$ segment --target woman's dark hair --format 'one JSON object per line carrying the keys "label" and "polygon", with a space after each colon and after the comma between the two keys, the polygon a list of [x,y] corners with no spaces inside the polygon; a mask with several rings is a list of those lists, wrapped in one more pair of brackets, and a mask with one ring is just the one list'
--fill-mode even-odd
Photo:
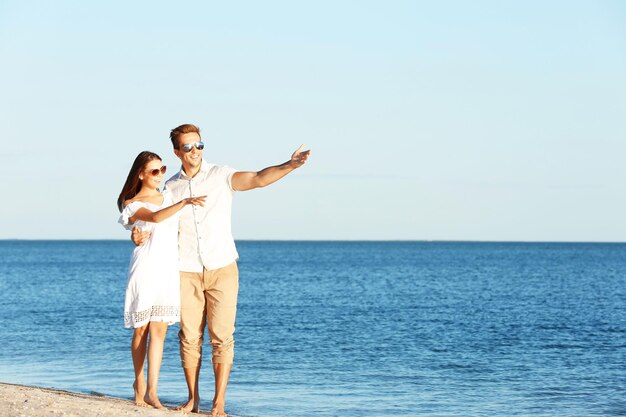
{"label": "woman's dark hair", "polygon": [[123,210],[124,204],[125,201],[131,199],[137,195],[141,188],[141,182],[138,175],[144,170],[146,165],[151,161],[156,159],[161,161],[160,156],[150,151],[142,151],[135,159],[122,190],[117,200],[117,206],[120,212]]}

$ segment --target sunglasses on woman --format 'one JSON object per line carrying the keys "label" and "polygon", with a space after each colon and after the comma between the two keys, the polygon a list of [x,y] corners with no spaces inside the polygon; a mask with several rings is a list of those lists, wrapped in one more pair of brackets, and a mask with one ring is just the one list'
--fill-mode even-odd
{"label": "sunglasses on woman", "polygon": [[186,153],[190,152],[193,148],[194,147],[196,147],[196,149],[201,150],[204,148],[204,143],[200,141],[200,142],[191,143],[183,145],[179,148],[182,150]]}
{"label": "sunglasses on woman", "polygon": [[153,176],[156,176],[160,174],[165,174],[167,168],[164,164],[161,168],[157,169],[152,169],[147,172]]}

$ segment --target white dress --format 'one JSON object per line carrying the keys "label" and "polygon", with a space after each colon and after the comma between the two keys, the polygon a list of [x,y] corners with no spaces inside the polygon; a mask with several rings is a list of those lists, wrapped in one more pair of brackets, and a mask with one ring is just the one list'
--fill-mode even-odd
{"label": "white dress", "polygon": [[132,327],[136,328],[141,327],[151,321],[174,323],[180,321],[180,280],[178,260],[178,244],[179,212],[159,223],[154,223],[139,221],[129,224],[129,219],[139,208],[144,207],[154,212],[173,204],[171,194],[165,190],[163,203],[159,206],[150,203],[136,201],[125,207],[118,222],[130,231],[135,225],[145,231],[149,230],[152,232],[149,240],[142,245],[135,248],[129,265],[128,278],[125,300],[124,319],[124,326],[128,328]]}

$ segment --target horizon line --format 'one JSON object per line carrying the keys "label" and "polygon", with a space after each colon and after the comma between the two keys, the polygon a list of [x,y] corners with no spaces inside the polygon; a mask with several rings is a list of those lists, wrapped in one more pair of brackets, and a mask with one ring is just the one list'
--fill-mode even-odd
{"label": "horizon line", "polygon": [[[569,243],[574,244],[624,244],[626,241],[574,240],[496,240],[448,239],[257,239],[252,238],[248,239],[233,239],[237,242],[325,242],[335,242],[339,243],[343,242],[347,243],[354,242],[390,243],[394,242],[417,243],[529,243],[546,244],[550,243],[557,244]],[[102,239],[92,238],[47,238],[39,239],[17,238],[0,238],[0,242],[15,242],[19,241],[26,242],[49,241],[55,242],[72,241],[82,241],[86,242],[103,241],[130,241],[130,239],[106,238]]]}

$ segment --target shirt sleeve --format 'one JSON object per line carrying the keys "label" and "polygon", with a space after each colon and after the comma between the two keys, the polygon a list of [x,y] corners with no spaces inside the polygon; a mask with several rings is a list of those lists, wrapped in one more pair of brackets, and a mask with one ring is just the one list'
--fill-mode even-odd
{"label": "shirt sleeve", "polygon": [[130,204],[124,208],[120,216],[118,221],[122,226],[128,230],[132,230],[134,223],[129,223],[131,217],[136,213],[139,208],[143,207],[142,203],[137,201]]}
{"label": "shirt sleeve", "polygon": [[233,192],[237,191],[233,189],[232,182],[232,177],[234,173],[238,172],[238,170],[231,167],[226,166],[222,166],[220,169],[220,173],[223,175],[226,180],[229,189]]}

